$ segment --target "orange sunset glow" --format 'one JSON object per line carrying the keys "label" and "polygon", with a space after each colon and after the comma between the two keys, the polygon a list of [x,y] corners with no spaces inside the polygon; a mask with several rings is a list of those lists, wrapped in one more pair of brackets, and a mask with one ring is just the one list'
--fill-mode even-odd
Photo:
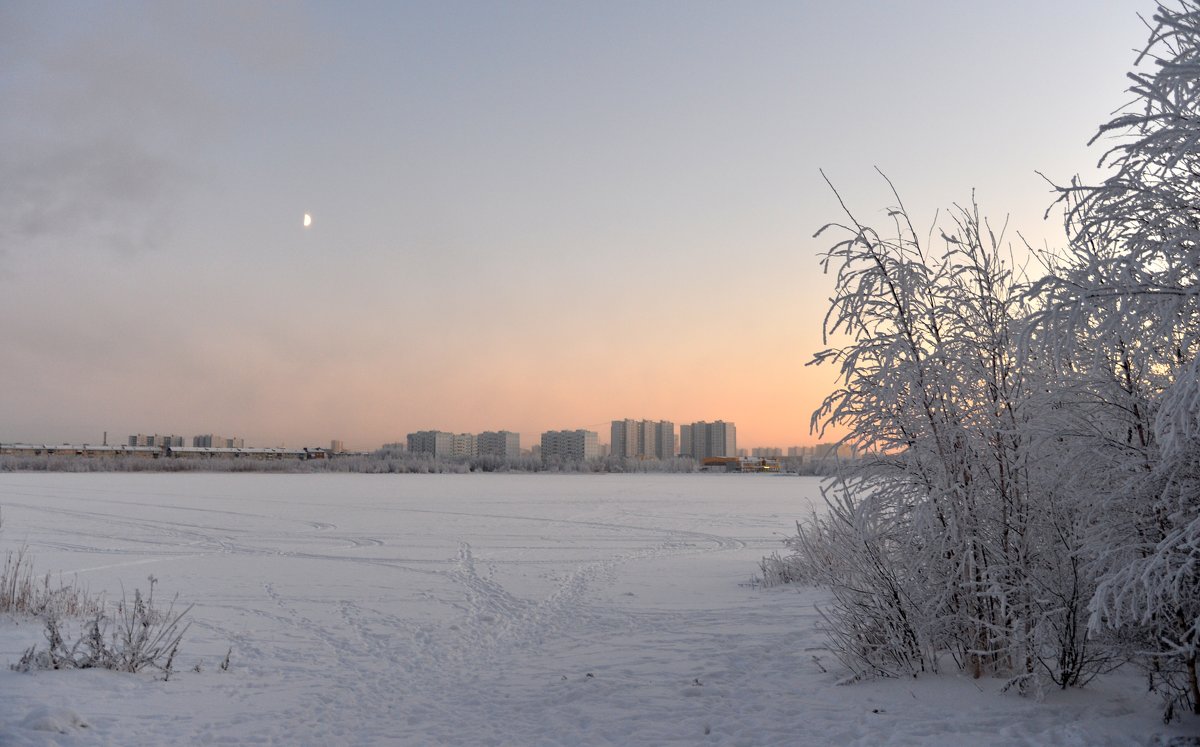
{"label": "orange sunset glow", "polygon": [[[983,209],[1038,246],[1062,243],[1058,218],[1042,219],[1051,198],[1038,170],[1064,180],[1094,161],[1085,144],[1096,122],[1120,103],[1121,56],[1087,52],[1132,47],[1141,32],[1120,12],[1082,31],[1069,13],[1050,8],[982,8],[967,28],[931,8],[880,7],[866,26],[852,8],[706,6],[704,14],[667,6],[545,8],[535,5],[475,7],[468,19],[441,5],[417,3],[357,14],[322,5],[300,8],[246,5],[233,24],[218,23],[200,4],[145,13],[88,7],[60,16],[31,3],[4,11],[0,25],[22,41],[3,68],[5,99],[0,312],[5,321],[0,441],[99,442],[104,433],[226,433],[259,445],[344,443],[368,450],[420,429],[518,431],[528,446],[546,429],[605,428],[613,419],[720,420],[736,423],[739,447],[810,445],[809,416],[836,382],[833,369],[804,366],[818,348],[832,282],[818,261],[836,237],[813,232],[845,215],[818,170],[824,168],[861,220],[882,224],[894,199],[874,168],[887,172],[922,225],[975,189]],[[1098,61],[1069,91],[1046,80],[1044,70],[1065,68],[1085,55]],[[870,112],[902,111],[916,100],[934,107],[927,117],[879,117]],[[856,27],[856,52],[845,57],[834,28]],[[978,53],[1005,38],[1008,52],[1002,60]],[[895,49],[895,28],[909,29],[902,55]]]}

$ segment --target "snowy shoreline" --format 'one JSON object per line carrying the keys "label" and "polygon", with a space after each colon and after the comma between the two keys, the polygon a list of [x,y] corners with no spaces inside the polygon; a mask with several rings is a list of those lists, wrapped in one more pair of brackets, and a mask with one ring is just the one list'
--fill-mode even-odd
{"label": "snowy shoreline", "polygon": [[[999,693],[1001,681],[948,675],[837,686],[844,676],[818,628],[822,591],[790,587],[763,590],[748,583],[758,563],[819,500],[814,478],[662,475],[481,475],[459,480],[416,475],[397,481],[381,475],[282,475],[257,480],[234,474],[3,473],[0,478],[4,550],[27,543],[41,572],[64,573],[109,598],[155,574],[164,592],[196,605],[172,681],[101,671],[0,672],[0,745],[126,745],[277,742],[292,744],[716,744],[1159,744],[1200,734],[1192,719],[1164,727],[1157,702],[1125,675],[1104,678],[1085,690],[1045,692],[1043,700]],[[34,621],[0,619],[0,658],[9,664],[41,637]],[[230,645],[234,649],[228,673],[216,666]]]}

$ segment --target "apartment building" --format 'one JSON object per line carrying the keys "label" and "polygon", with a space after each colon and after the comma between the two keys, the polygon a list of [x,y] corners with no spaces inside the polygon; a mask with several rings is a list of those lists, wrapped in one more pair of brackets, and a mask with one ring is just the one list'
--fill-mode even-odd
{"label": "apartment building", "polygon": [[699,461],[711,457],[736,457],[736,424],[719,421],[712,422],[700,421],[680,426],[680,453],[685,456],[689,456]]}
{"label": "apartment building", "polygon": [[475,435],[467,433],[453,434],[452,447],[452,456],[460,458],[469,458],[477,456],[477,439]]}
{"label": "apartment building", "polygon": [[581,430],[548,431],[541,435],[541,456],[544,461],[555,458],[572,461],[596,460],[599,456],[598,435],[595,431]]}
{"label": "apartment building", "polygon": [[652,459],[667,459],[675,456],[675,443],[674,424],[669,421],[658,421],[625,419],[612,421],[610,436],[610,455],[625,458]]}
{"label": "apartment building", "polygon": [[414,454],[425,454],[437,457],[445,457],[454,455],[455,443],[453,433],[433,430],[427,430],[407,434],[407,452]]}
{"label": "apartment building", "polygon": [[676,457],[678,453],[677,448],[674,422],[662,420],[653,425],[653,429],[655,432],[655,456],[660,459],[670,459]]}
{"label": "apartment building", "polygon": [[482,432],[476,437],[477,447],[478,456],[492,456],[504,458],[516,458],[520,456],[519,434],[505,430],[496,432]]}
{"label": "apartment building", "polygon": [[156,448],[183,446],[183,437],[172,435],[159,435],[135,434],[128,437],[128,446],[135,447],[158,447]]}
{"label": "apartment building", "polygon": [[[192,447],[215,448],[245,448],[244,438],[229,438],[214,434],[195,435],[192,440]],[[182,446],[182,442],[178,445]]]}

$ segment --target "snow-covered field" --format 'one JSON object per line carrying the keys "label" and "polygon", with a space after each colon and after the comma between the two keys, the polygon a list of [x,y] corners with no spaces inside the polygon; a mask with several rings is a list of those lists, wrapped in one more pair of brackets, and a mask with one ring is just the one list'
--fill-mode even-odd
{"label": "snow-covered field", "polygon": [[[481,475],[0,474],[1,550],[28,544],[38,570],[62,572],[112,599],[157,576],[160,596],[196,604],[172,680],[103,671],[0,672],[0,745],[306,744],[311,745],[753,745],[1192,744],[1200,729],[1193,719],[1165,727],[1157,703],[1133,676],[1111,677],[1083,691],[1049,692],[1042,701],[997,693],[999,683],[953,675],[837,686],[842,675],[815,627],[821,592],[791,588],[761,590],[747,583],[764,555],[819,501],[813,478],[727,475]],[[0,618],[0,664],[10,664],[41,637],[40,625]],[[217,666],[231,645],[230,671]]]}

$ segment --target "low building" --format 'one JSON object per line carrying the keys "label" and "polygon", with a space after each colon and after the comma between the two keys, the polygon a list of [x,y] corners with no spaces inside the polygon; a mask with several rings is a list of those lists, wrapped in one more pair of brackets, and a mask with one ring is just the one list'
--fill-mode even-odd
{"label": "low building", "polygon": [[261,461],[278,460],[304,460],[312,458],[324,458],[326,452],[321,449],[311,449],[303,448],[297,449],[278,447],[257,448],[235,447],[169,447],[165,453],[172,458],[191,459],[211,459],[216,458],[257,460]]}
{"label": "low building", "polygon": [[137,433],[128,437],[128,446],[154,447],[179,446],[183,446],[183,437],[174,435],[162,435],[156,434],[150,435]]}
{"label": "low building", "polygon": [[9,444],[0,444],[0,455],[11,456],[63,456],[86,457],[132,457],[150,459],[157,458],[163,454],[163,448],[149,446],[105,445],[95,445],[87,444],[77,445],[67,444],[57,445],[13,443]]}
{"label": "low building", "polygon": [[[205,434],[192,437],[192,447],[221,448],[234,448],[238,449],[245,448],[244,439],[240,438],[228,438],[214,434]],[[181,442],[178,446],[182,446]]]}
{"label": "low building", "polygon": [[746,472],[782,472],[782,462],[780,458],[766,457],[752,457],[748,458],[740,458],[734,463],[725,465],[729,471]]}

